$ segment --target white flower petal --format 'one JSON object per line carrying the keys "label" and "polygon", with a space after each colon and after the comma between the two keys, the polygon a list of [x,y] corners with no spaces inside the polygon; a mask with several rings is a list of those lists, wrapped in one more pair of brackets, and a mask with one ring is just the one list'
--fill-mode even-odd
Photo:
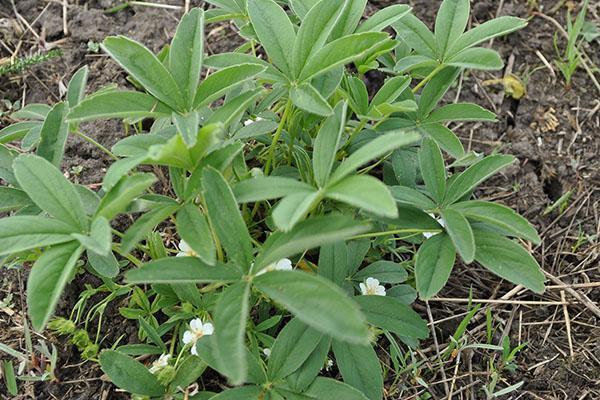
{"label": "white flower petal", "polygon": [[189,344],[195,341],[195,337],[196,337],[192,331],[188,330],[184,332],[184,334],[182,340],[185,345]]}
{"label": "white flower petal", "polygon": [[196,350],[196,346],[195,344],[191,347],[190,351],[192,355],[198,356],[197,349]]}
{"label": "white flower petal", "polygon": [[291,260],[285,258],[280,260],[276,263],[276,264],[274,268],[276,270],[281,270],[279,271],[288,270],[292,270],[293,268]]}
{"label": "white flower petal", "polygon": [[203,326],[202,320],[199,318],[197,318],[190,321],[189,325],[191,329],[194,333],[201,332],[202,332]]}
{"label": "white flower petal", "polygon": [[184,253],[188,253],[192,251],[192,249],[186,241],[182,239],[179,243],[178,247],[180,251]]}
{"label": "white flower petal", "polygon": [[380,285],[380,286],[377,287],[375,291],[375,294],[381,296],[386,296],[386,291],[385,287]]}
{"label": "white flower petal", "polygon": [[367,295],[368,293],[367,286],[363,283],[361,282],[359,285],[361,292],[362,295]]}
{"label": "white flower petal", "polygon": [[203,330],[202,330],[204,335],[212,335],[214,332],[214,327],[212,323],[205,323],[203,326]]}
{"label": "white flower petal", "polygon": [[262,352],[263,352],[263,353],[266,357],[270,357],[271,353],[271,349],[269,348],[264,348]]}

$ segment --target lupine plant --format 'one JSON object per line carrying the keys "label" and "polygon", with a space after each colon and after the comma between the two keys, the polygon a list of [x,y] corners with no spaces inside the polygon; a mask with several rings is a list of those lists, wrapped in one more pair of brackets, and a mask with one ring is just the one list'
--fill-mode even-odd
{"label": "lupine plant", "polygon": [[[448,124],[457,121],[493,121],[496,116],[476,104],[444,103],[444,96],[465,68],[500,69],[503,61],[495,51],[474,46],[524,27],[526,21],[506,16],[464,31],[469,18],[469,0],[443,0],[433,33],[403,5],[390,6],[362,20],[367,0],[211,0],[211,10],[193,9],[183,17],[170,44],[156,55],[139,43],[121,36],[105,38],[101,48],[129,74],[130,90],[109,86],[86,96],[87,68],[75,73],[65,101],[54,106],[31,104],[12,115],[18,122],[0,131],[0,210],[8,214],[0,220],[0,256],[13,263],[32,264],[27,285],[28,314],[36,331],[48,326],[62,335],[85,334],[86,359],[97,360],[115,385],[144,398],[243,399],[383,399],[385,373],[374,347],[383,336],[395,362],[407,363],[405,356],[428,336],[427,324],[409,305],[418,297],[427,300],[439,293],[457,261],[476,269],[482,266],[502,278],[538,293],[544,291],[544,277],[538,264],[522,244],[541,240],[532,226],[512,209],[476,198],[476,186],[515,161],[512,156],[467,154]],[[78,135],[100,146],[81,130],[86,120],[122,119],[128,135],[106,152],[113,160],[97,192],[71,182],[59,171],[68,135]],[[86,333],[89,320],[101,317],[108,303],[120,299],[120,316],[138,324],[140,344],[107,343]],[[208,23],[232,19],[247,42],[232,53],[204,55],[204,20]],[[52,318],[62,291],[80,272],[97,276],[103,285],[85,290],[69,318]],[[231,388],[217,392],[190,389],[209,368],[223,376]],[[378,69],[388,77],[374,94],[367,91],[365,72]],[[86,314],[87,303],[93,294],[106,296]],[[123,232],[123,215],[136,216]]]}

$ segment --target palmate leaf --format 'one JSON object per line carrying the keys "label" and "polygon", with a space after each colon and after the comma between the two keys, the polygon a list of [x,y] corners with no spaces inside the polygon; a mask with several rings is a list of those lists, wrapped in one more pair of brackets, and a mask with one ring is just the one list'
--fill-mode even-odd
{"label": "palmate leaf", "polygon": [[346,122],[347,106],[346,102],[339,102],[335,108],[333,115],[325,120],[320,129],[314,143],[314,149],[312,159],[313,169],[316,183],[320,188],[326,185],[330,175]]}
{"label": "palmate leaf", "polygon": [[435,24],[435,36],[438,56],[445,58],[448,53],[448,49],[464,32],[469,19],[470,9],[470,5],[469,0],[444,0],[438,12]]}
{"label": "palmate leaf", "polygon": [[335,356],[336,363],[345,383],[359,390],[366,395],[369,400],[381,400],[383,397],[383,376],[380,363],[377,354],[371,345],[355,345],[334,340],[332,344],[332,348]]}
{"label": "palmate leaf", "polygon": [[295,106],[303,110],[317,115],[326,117],[331,115],[333,111],[326,99],[309,83],[304,83],[300,85],[292,87],[290,91],[290,98]]}
{"label": "palmate leaf", "polygon": [[176,222],[177,230],[180,236],[197,254],[201,260],[210,265],[216,264],[216,248],[211,233],[206,215],[202,213],[197,206],[189,204],[183,207],[177,214]]}
{"label": "palmate leaf", "polygon": [[0,219],[0,256],[16,253],[27,250],[73,241],[71,234],[78,229],[58,220],[34,216],[13,216]]}
{"label": "palmate leaf", "polygon": [[88,66],[84,66],[77,71],[73,76],[69,82],[67,90],[67,102],[70,108],[77,106],[83,99],[85,95],[85,91],[89,72]]}
{"label": "palmate leaf", "polygon": [[141,283],[167,283],[171,284],[194,283],[232,282],[241,279],[242,275],[240,270],[235,266],[217,263],[213,266],[206,264],[197,257],[168,257],[144,264],[141,268],[128,271],[126,275],[126,280],[130,283],[138,284]]}
{"label": "palmate leaf", "polygon": [[155,183],[157,179],[153,174],[147,173],[136,173],[121,179],[101,200],[96,213],[97,216],[102,216],[109,220],[113,219],[117,215],[126,211],[132,201],[148,189],[151,185]]}
{"label": "palmate leaf", "polygon": [[427,189],[431,195],[438,203],[442,201],[446,190],[446,172],[443,158],[440,150],[435,141],[429,138],[423,140],[419,154],[419,164],[421,173]]}
{"label": "palmate leaf", "polygon": [[403,4],[395,4],[381,9],[371,16],[356,29],[356,33],[366,32],[369,31],[374,32],[381,31],[404,17],[411,11],[411,7]]}
{"label": "palmate leaf", "polygon": [[313,191],[311,192],[303,192],[291,194],[283,198],[273,210],[272,215],[273,221],[278,228],[284,232],[288,231],[308,214],[320,201],[322,197],[321,193],[317,191]]}
{"label": "palmate leaf", "polygon": [[300,192],[307,193],[313,191],[313,187],[303,182],[290,178],[274,176],[263,177],[265,176],[248,179],[238,182],[232,189],[235,197],[238,203],[245,203],[262,201],[275,199]]}
{"label": "palmate leaf", "polygon": [[527,26],[527,21],[523,19],[509,16],[504,16],[488,21],[464,33],[451,47],[448,52],[451,56],[465,49],[472,47],[496,37],[506,35],[515,31],[522,29]]}
{"label": "palmate leaf", "polygon": [[151,373],[142,363],[124,354],[114,350],[105,350],[100,353],[99,359],[100,365],[103,371],[109,376],[111,381],[118,387],[134,394],[149,396],[160,396],[164,394],[165,389],[158,381],[155,375]]}
{"label": "palmate leaf", "polygon": [[367,4],[367,0],[349,0],[347,5],[341,15],[332,33],[331,38],[334,40],[344,36],[349,35],[355,32],[358,25],[365,12],[365,8]]}
{"label": "palmate leaf", "polygon": [[437,294],[445,285],[449,277],[455,262],[456,252],[448,234],[437,234],[426,240],[420,247],[416,255],[415,270],[416,286],[421,298],[426,300]]}
{"label": "palmate leaf", "polygon": [[465,217],[458,211],[449,208],[449,209],[442,210],[441,214],[445,224],[446,230],[459,254],[465,263],[469,264],[474,260],[475,254],[475,240],[471,226]]}
{"label": "palmate leaf", "polygon": [[429,331],[427,324],[414,310],[393,297],[372,295],[358,296],[353,298],[359,305],[366,317],[369,323],[379,328],[388,330],[402,337],[407,337],[417,339],[424,339],[428,337]]}
{"label": "palmate leaf", "polygon": [[56,104],[48,113],[44,121],[40,131],[40,141],[36,153],[50,162],[57,167],[60,167],[68,134],[68,125],[65,121],[65,116],[68,110],[67,104],[61,102]]}
{"label": "palmate leaf", "polygon": [[397,217],[398,213],[395,201],[386,185],[377,179],[369,175],[355,175],[346,178],[326,189],[325,196],[331,199],[346,203],[365,211],[376,215],[391,218]]}
{"label": "palmate leaf", "polygon": [[398,35],[407,45],[430,58],[434,58],[437,51],[436,44],[436,39],[434,35],[422,21],[412,14],[408,14],[393,25]]}
{"label": "palmate leaf", "polygon": [[446,63],[447,65],[456,67],[483,70],[499,70],[504,67],[504,63],[497,51],[485,48],[476,47],[464,50],[449,58]]}

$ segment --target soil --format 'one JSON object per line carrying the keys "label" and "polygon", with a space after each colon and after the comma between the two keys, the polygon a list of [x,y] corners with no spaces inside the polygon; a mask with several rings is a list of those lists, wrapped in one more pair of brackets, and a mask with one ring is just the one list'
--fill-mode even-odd
{"label": "soil", "polygon": [[[500,51],[507,64],[506,71],[466,73],[447,99],[478,103],[498,113],[498,123],[469,123],[454,127],[468,149],[487,154],[496,151],[516,155],[518,163],[487,182],[476,195],[481,198],[497,200],[517,210],[535,224],[544,240],[532,251],[546,272],[554,278],[545,294],[538,296],[524,290],[519,291],[476,266],[458,266],[441,297],[451,298],[442,302],[416,303],[416,308],[435,323],[436,341],[426,342],[415,356],[430,364],[420,372],[434,397],[464,399],[485,398],[482,388],[491,383],[493,371],[503,367],[500,357],[488,350],[463,350],[440,367],[438,357],[469,307],[457,299],[496,299],[504,302],[486,305],[491,309],[494,345],[508,334],[513,340],[512,347],[525,342],[528,346],[515,357],[513,372],[504,369],[496,390],[523,382],[522,386],[504,398],[525,399],[600,399],[600,325],[592,307],[600,301],[600,268],[600,93],[582,68],[577,71],[569,88],[552,61],[557,58],[553,43],[556,27],[540,16],[535,16],[526,29],[494,42],[493,47]],[[54,103],[62,96],[60,88],[79,67],[90,65],[89,92],[113,82],[126,87],[125,73],[104,55],[90,51],[88,43],[97,43],[110,34],[125,34],[158,51],[171,38],[182,11],[135,7],[111,14],[102,12],[122,2],[114,0],[69,0],[67,36],[63,33],[61,3],[38,0],[18,0],[15,7],[39,38],[29,31],[20,32],[22,43],[21,56],[45,48],[60,48],[62,56],[32,68],[19,75],[0,78],[0,98],[16,101]],[[19,399],[116,399],[127,398],[106,381],[96,364],[82,361],[74,347],[63,339],[46,333],[33,335],[34,345],[39,339],[58,348],[57,381],[21,385]],[[0,268],[0,343],[24,350],[24,319],[25,301],[22,295],[27,268]],[[96,187],[109,163],[105,155],[74,136],[68,142],[63,168],[77,182]],[[500,15],[531,16],[531,10],[545,13],[565,27],[565,7],[554,9],[559,0],[522,1],[473,0],[472,24]],[[107,311],[101,334],[108,335],[105,343],[136,341],[136,331],[118,314],[119,299]],[[235,49],[242,42],[228,24],[207,28],[207,51],[211,53]],[[125,134],[118,121],[87,123],[81,129],[108,148]],[[415,398],[425,391],[409,373],[399,383],[388,387],[389,400]],[[518,101],[512,98],[499,86],[485,83],[510,73],[522,78],[528,94]],[[56,313],[67,317],[86,284],[99,284],[82,277],[71,282]],[[486,343],[486,321],[480,312],[470,324],[462,340],[469,344]],[[432,27],[439,0],[412,0],[414,12]],[[0,17],[3,23],[17,18],[9,0],[0,0]],[[600,44],[598,40],[583,47],[595,66],[600,65]],[[600,3],[592,2],[588,19],[599,26]],[[564,210],[547,208],[571,190],[571,195]],[[397,1],[369,1],[369,12]],[[12,292],[13,298],[8,306],[1,302]],[[10,398],[1,384],[0,399]],[[0,59],[11,55],[0,46]],[[381,77],[374,75],[371,84],[381,84]],[[11,32],[0,30],[0,39]],[[192,6],[202,5],[200,1],[192,1]],[[0,128],[9,120],[0,119]],[[543,304],[523,304],[524,300]],[[568,289],[564,284],[580,285]]]}

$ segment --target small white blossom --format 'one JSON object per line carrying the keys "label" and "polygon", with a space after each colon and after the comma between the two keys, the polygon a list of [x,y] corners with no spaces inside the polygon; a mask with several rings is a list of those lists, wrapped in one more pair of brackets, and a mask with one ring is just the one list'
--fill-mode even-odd
{"label": "small white blossom", "polygon": [[[441,218],[436,218],[434,214],[430,213],[428,213],[431,217],[435,219],[440,225],[441,227],[445,227],[445,221],[440,217]],[[423,236],[427,239],[428,239],[435,235],[439,233],[440,232],[423,232]]]}
{"label": "small white blossom", "polygon": [[255,122],[261,121],[264,119],[260,117],[257,117],[255,120],[249,119],[243,122],[244,126],[246,126],[250,125]]}
{"label": "small white blossom", "polygon": [[333,360],[332,360],[329,358],[327,358],[326,362],[324,367],[325,371],[329,372],[333,366],[334,364]]}
{"label": "small white blossom", "polygon": [[171,356],[170,354],[162,354],[158,359],[153,362],[151,367],[149,371],[154,374],[158,372],[162,369],[168,366]]}
{"label": "small white blossom", "polygon": [[365,283],[360,283],[359,285],[362,295],[373,295],[386,296],[386,290],[384,286],[380,284],[379,280],[372,277],[366,279]]}
{"label": "small white blossom", "polygon": [[269,348],[264,348],[262,351],[263,353],[267,358],[270,357],[271,353],[271,349]]}
{"label": "small white blossom", "polygon": [[198,255],[185,240],[181,240],[178,246],[179,250],[179,252],[176,257],[188,256],[186,257],[197,257]]}
{"label": "small white blossom", "polygon": [[289,271],[293,270],[293,268],[291,260],[285,258],[269,265],[265,268],[260,271],[257,275],[261,275],[268,272],[277,271]]}
{"label": "small white blossom", "polygon": [[190,354],[197,355],[196,344],[199,339],[206,335],[212,335],[214,331],[214,328],[212,324],[207,322],[204,324],[200,318],[197,318],[190,321],[189,326],[190,329],[184,332],[183,339],[183,343],[187,345],[191,344]]}

